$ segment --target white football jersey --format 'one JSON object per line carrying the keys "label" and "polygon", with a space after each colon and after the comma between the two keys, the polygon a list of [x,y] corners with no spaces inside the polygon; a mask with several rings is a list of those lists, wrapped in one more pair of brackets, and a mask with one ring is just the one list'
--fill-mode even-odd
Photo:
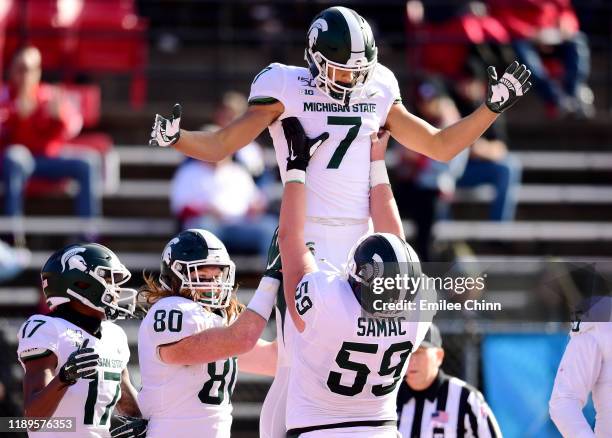
{"label": "white football jersey", "polygon": [[142,388],[138,397],[139,405],[144,417],[149,419],[148,438],[169,437],[175,438],[192,437],[196,429],[199,435],[213,438],[229,437],[232,419],[232,407],[230,398],[236,382],[237,362],[236,357],[209,363],[185,366],[164,364],[161,360],[158,351],[159,346],[176,342],[184,338],[210,328],[226,325],[225,318],[206,310],[198,303],[182,297],[174,296],[161,299],[152,306],[140,326],[138,338],[139,359],[142,383]]}
{"label": "white football jersey", "polygon": [[[287,428],[290,429],[358,421],[396,420],[396,399],[399,383],[405,374],[408,364],[408,357],[418,346],[426,334],[431,320],[420,322],[413,314],[410,322],[406,317],[379,319],[363,317],[361,307],[347,281],[336,273],[320,271],[305,275],[296,291],[296,308],[307,328],[293,339],[293,355],[289,383],[287,409]],[[395,436],[394,427],[390,435]]]}
{"label": "white football jersey", "polygon": [[74,417],[76,422],[76,432],[55,432],[51,434],[44,432],[29,432],[29,437],[47,437],[72,438],[76,436],[91,438],[109,437],[110,418],[114,408],[121,396],[121,372],[127,365],[130,355],[127,338],[122,328],[109,321],[102,321],[101,326],[101,338],[99,339],[77,326],[61,318],[41,315],[32,315],[22,326],[19,331],[18,357],[23,367],[25,359],[33,359],[50,351],[57,356],[57,365],[53,375],[57,375],[71,353],[78,349],[86,339],[89,339],[88,347],[92,347],[99,354],[98,373],[95,379],[80,379],[66,391],[52,417]]}
{"label": "white football jersey", "polygon": [[285,177],[288,148],[280,120],[289,117],[297,117],[309,138],[314,138],[325,132],[329,132],[329,137],[312,158],[307,170],[307,217],[369,219],[369,179],[371,134],[376,132],[385,124],[388,113],[393,103],[401,100],[398,83],[392,72],[378,63],[374,75],[361,98],[354,97],[347,106],[335,102],[315,87],[308,68],[272,63],[256,75],[251,87],[249,102],[254,103],[271,98],[278,100],[284,105],[285,111],[268,129],[272,137],[283,183]]}
{"label": "white football jersey", "polygon": [[595,322],[583,321],[574,323],[574,327],[570,333],[570,339],[558,369],[550,401],[550,412],[553,420],[564,437],[574,437],[593,436],[593,432],[584,417],[582,409],[588,400],[588,396],[591,392],[596,413],[596,418],[594,436],[598,438],[612,438],[612,322]]}

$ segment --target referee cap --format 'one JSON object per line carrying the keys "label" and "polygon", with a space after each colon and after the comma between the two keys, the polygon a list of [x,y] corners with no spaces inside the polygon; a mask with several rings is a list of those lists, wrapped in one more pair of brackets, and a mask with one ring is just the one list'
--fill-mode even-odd
{"label": "referee cap", "polygon": [[442,340],[440,332],[437,326],[432,323],[421,344],[420,343],[420,347],[429,348],[442,348]]}

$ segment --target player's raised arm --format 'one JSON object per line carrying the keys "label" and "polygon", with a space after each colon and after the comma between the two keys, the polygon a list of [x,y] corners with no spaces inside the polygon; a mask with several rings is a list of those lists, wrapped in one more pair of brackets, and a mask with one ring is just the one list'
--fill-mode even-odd
{"label": "player's raised arm", "polygon": [[276,102],[265,105],[251,105],[244,114],[225,127],[213,132],[197,131],[188,131],[180,128],[182,113],[181,104],[174,105],[172,116],[167,118],[157,114],[155,117],[149,145],[165,147],[171,146],[188,156],[205,161],[216,162],[232,154],[239,149],[251,142],[278,117],[285,110],[281,102]]}
{"label": "player's raised arm", "polygon": [[372,219],[375,232],[391,233],[405,239],[403,227],[399,213],[389,181],[386,168],[385,159],[385,154],[390,136],[389,131],[382,131],[377,134],[372,134],[371,158],[370,167],[370,212]]}
{"label": "player's raised arm", "polygon": [[451,159],[464,149],[472,144],[483,134],[502,112],[509,108],[530,89],[531,84],[528,80],[531,73],[524,65],[520,65],[515,61],[506,70],[499,81],[494,67],[489,67],[488,72],[489,80],[487,97],[485,103],[469,115],[452,125],[440,130],[434,127],[425,121],[413,115],[400,103],[392,105],[387,118],[385,128],[389,130],[394,138],[406,147],[439,161],[447,161]]}
{"label": "player's raised arm", "polygon": [[282,120],[283,128],[289,149],[286,178],[281,207],[279,231],[279,243],[283,268],[284,292],[288,310],[295,325],[301,333],[304,329],[304,322],[300,317],[295,307],[295,290],[304,275],[317,270],[316,261],[304,241],[304,228],[306,216],[306,192],[305,188],[306,170],[310,159],[317,149],[328,137],[328,133],[324,133],[314,140],[308,139],[298,119],[293,117]]}

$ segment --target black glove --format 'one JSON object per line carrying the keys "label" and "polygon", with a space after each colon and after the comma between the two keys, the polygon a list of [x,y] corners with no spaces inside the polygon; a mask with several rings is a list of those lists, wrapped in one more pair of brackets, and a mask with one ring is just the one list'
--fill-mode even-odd
{"label": "black glove", "polygon": [[112,438],[144,438],[146,435],[148,424],[148,420],[141,418],[120,415],[118,416],[113,416],[111,419],[110,433]]}
{"label": "black glove", "polygon": [[512,106],[519,98],[530,90],[532,83],[527,81],[532,73],[524,64],[519,65],[518,61],[515,61],[508,66],[503,76],[498,80],[496,71],[493,66],[488,67],[487,72],[489,77],[486,104],[490,110],[497,113],[501,113]]}
{"label": "black glove", "polygon": [[89,339],[87,339],[81,346],[80,348],[71,353],[64,365],[61,368],[59,372],[59,377],[60,381],[66,384],[71,385],[75,384],[79,378],[93,378],[97,372],[99,354],[95,353],[93,348],[87,346]]}
{"label": "black glove", "polygon": [[326,132],[313,139],[309,139],[306,134],[299,120],[295,117],[288,117],[281,121],[285,137],[287,141],[289,152],[289,156],[287,160],[287,170],[296,169],[305,171],[311,158],[319,147],[330,135]]}
{"label": "black glove", "polygon": [[180,123],[182,111],[181,105],[177,103],[173,108],[172,116],[168,119],[158,114],[156,114],[149,142],[149,145],[154,146],[168,147],[174,144],[179,140],[180,134]]}
{"label": "black glove", "polygon": [[269,277],[274,278],[278,280],[282,280],[282,267],[279,247],[278,242],[278,227],[277,227],[272,238],[269,248],[268,252],[266,268],[263,275]]}

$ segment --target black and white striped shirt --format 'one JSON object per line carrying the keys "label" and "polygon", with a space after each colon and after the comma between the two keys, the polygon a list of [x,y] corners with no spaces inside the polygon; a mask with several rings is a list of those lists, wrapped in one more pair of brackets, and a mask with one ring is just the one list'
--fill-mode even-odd
{"label": "black and white striped shirt", "polygon": [[485,438],[497,438],[502,436],[495,417],[479,391],[460,379],[446,375],[440,370],[436,378],[430,387],[422,391],[415,391],[410,389],[404,380],[400,386],[397,400],[398,422],[398,429],[403,438],[460,438],[464,437]]}

